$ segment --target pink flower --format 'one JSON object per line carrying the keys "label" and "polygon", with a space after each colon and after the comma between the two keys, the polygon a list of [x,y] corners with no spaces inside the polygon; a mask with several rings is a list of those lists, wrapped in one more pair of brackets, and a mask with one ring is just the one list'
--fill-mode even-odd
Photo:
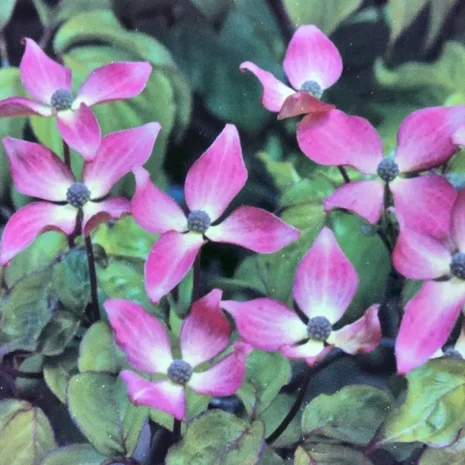
{"label": "pink flower", "polygon": [[127,199],[120,197],[104,199],[114,184],[135,166],[144,164],[150,156],[161,125],[157,123],[150,123],[136,128],[115,132],[105,136],[94,158],[84,163],[82,174],[82,181],[77,181],[72,172],[60,159],[57,155],[41,145],[9,137],[3,138],[3,143],[10,165],[13,181],[17,190],[21,193],[45,200],[31,203],[19,209],[10,219],[4,229],[0,252],[0,263],[4,265],[33,242],[38,235],[47,230],[58,230],[68,235],[74,234],[76,228],[78,213],[82,211],[82,234],[87,235],[101,223],[130,213],[130,204]]}
{"label": "pink flower", "polygon": [[149,374],[161,374],[166,376],[155,381],[148,381],[132,371],[125,370],[120,374],[126,384],[132,402],[160,409],[180,420],[184,419],[186,411],[185,391],[187,386],[200,395],[217,396],[228,396],[234,394],[242,384],[245,373],[245,361],[252,348],[243,342],[234,342],[233,351],[206,370],[202,371],[199,366],[215,358],[228,347],[232,331],[227,319],[220,309],[221,290],[216,289],[193,304],[190,314],[182,323],[180,337],[180,357],[173,358],[169,336],[158,320],[137,304],[127,300],[111,299],[104,303],[118,346],[126,353],[128,362],[136,369]]}
{"label": "pink flower", "polygon": [[462,323],[461,331],[455,343],[437,351],[431,358],[439,358],[441,357],[446,358],[450,358],[460,360],[465,358],[465,324]]}
{"label": "pink flower", "polygon": [[238,331],[243,339],[255,348],[265,351],[280,351],[284,356],[294,359],[305,359],[309,365],[313,365],[323,358],[335,346],[350,354],[366,353],[375,349],[381,340],[381,331],[378,316],[378,304],[372,305],[359,320],[333,332],[332,326],[341,319],[355,295],[358,285],[358,278],[355,270],[340,248],[331,230],[324,227],[310,249],[297,267],[293,288],[294,299],[306,318],[305,322],[294,311],[278,301],[267,298],[261,298],[245,302],[223,301],[220,305],[234,317]]}
{"label": "pink flower", "polygon": [[351,166],[366,174],[377,175],[377,179],[363,180],[342,185],[324,201],[326,212],[336,208],[343,208],[358,214],[371,223],[376,223],[381,217],[387,184],[392,194],[396,215],[408,228],[441,238],[448,230],[451,211],[456,197],[455,189],[442,177],[431,174],[415,177],[400,177],[400,175],[420,172],[437,166],[448,160],[456,150],[456,146],[451,140],[451,136],[465,119],[465,106],[428,108],[416,111],[406,117],[399,128],[397,150],[393,159],[383,158],[382,141],[374,127],[365,119],[355,116],[349,116],[337,109],[318,118],[309,116],[300,123],[297,133],[300,149],[311,159],[319,164],[332,166],[341,165]]}
{"label": "pink flower", "polygon": [[418,293],[407,303],[396,342],[396,353],[398,372],[403,374],[423,364],[445,344],[465,303],[465,191],[461,191],[454,206],[450,229],[450,237],[442,241],[407,229],[402,228],[393,255],[393,262],[397,270],[409,279],[426,280]]}
{"label": "pink flower", "polygon": [[148,257],[145,268],[146,291],[152,301],[157,302],[177,285],[189,271],[200,249],[208,240],[239,245],[259,253],[272,253],[281,249],[299,237],[299,231],[270,213],[255,207],[242,206],[233,211],[227,218],[217,225],[212,225],[224,212],[228,205],[243,187],[247,179],[247,171],[243,161],[239,137],[236,127],[232,125],[227,125],[207,151],[197,160],[188,172],[185,184],[185,199],[190,212],[187,217],[177,203],[170,197],[151,183],[148,172],[142,168],[133,169],[136,179],[136,191],[131,204],[132,213],[137,223],[143,228],[150,232],[163,234],[153,247]]}
{"label": "pink flower", "polygon": [[74,99],[72,92],[72,77],[71,70],[50,59],[32,39],[25,39],[26,47],[20,66],[20,73],[23,84],[34,100],[21,97],[12,97],[0,101],[0,117],[24,116],[29,115],[56,116],[58,129],[65,142],[73,149],[79,152],[84,158],[89,159],[93,157],[101,142],[100,128],[97,119],[89,107],[98,104],[123,99],[131,98],[139,94],[144,89],[152,69],[151,65],[146,62],[117,62],[106,65],[94,70],[82,84]]}
{"label": "pink flower", "polygon": [[277,79],[269,72],[263,70],[251,62],[244,62],[239,66],[242,71],[247,70],[253,73],[259,80],[263,87],[262,104],[267,110],[280,113],[277,118],[281,119],[308,113],[325,113],[333,109],[335,105],[328,105],[319,100],[325,90],[333,85],[341,77],[343,65],[341,56],[335,46],[315,25],[304,25],[297,29],[289,44],[283,63],[284,70],[294,90]]}

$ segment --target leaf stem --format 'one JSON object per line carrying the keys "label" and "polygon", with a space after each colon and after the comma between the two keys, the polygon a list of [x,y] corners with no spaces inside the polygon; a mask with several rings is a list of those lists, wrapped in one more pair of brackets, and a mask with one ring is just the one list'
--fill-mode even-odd
{"label": "leaf stem", "polygon": [[351,181],[349,176],[346,170],[343,166],[338,166],[338,168],[343,178],[345,183],[350,183]]}
{"label": "leaf stem", "polygon": [[92,245],[92,241],[89,234],[85,238],[86,251],[88,259],[89,271],[90,284],[91,292],[91,305],[92,311],[90,315],[91,317],[91,321],[95,322],[100,320],[99,304],[98,297],[97,279],[95,263],[95,259]]}
{"label": "leaf stem", "polygon": [[175,418],[174,420],[173,427],[173,444],[178,443],[181,438],[181,433],[182,421]]}

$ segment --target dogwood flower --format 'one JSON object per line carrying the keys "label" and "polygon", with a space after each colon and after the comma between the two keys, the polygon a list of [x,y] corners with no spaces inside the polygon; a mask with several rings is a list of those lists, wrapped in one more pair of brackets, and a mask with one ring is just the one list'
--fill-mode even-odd
{"label": "dogwood flower", "polygon": [[69,235],[75,233],[78,214],[82,212],[81,234],[87,235],[101,223],[130,213],[130,202],[123,197],[104,198],[116,182],[130,171],[133,166],[145,163],[151,154],[160,127],[159,123],[150,123],[142,126],[109,134],[105,136],[94,158],[84,163],[81,181],[76,180],[72,172],[57,155],[42,145],[8,137],[2,140],[9,162],[14,185],[19,192],[45,201],[33,202],[19,209],[9,220],[4,229],[0,249],[0,264],[5,265],[17,254],[30,245],[39,234],[48,230],[57,230]]}
{"label": "dogwood flower", "polygon": [[208,240],[239,245],[259,253],[272,253],[281,249],[299,237],[299,231],[270,213],[259,208],[244,206],[238,208],[219,224],[211,225],[222,215],[229,204],[245,184],[248,175],[243,160],[238,132],[234,125],[227,125],[207,151],[196,161],[187,174],[185,185],[185,199],[190,212],[187,217],[181,208],[173,199],[150,182],[149,173],[141,167],[133,169],[136,179],[136,191],[132,199],[131,206],[132,213],[137,223],[149,232],[162,234],[151,250],[145,265],[145,276],[146,292],[152,301],[157,302],[170,291],[185,277],[192,265],[200,249]]}
{"label": "dogwood flower", "polygon": [[335,106],[326,104],[320,100],[324,90],[332,86],[341,77],[343,65],[341,56],[335,46],[315,25],[303,25],[296,30],[289,44],[283,63],[284,70],[293,88],[289,87],[280,81],[272,74],[260,68],[252,62],[245,62],[240,65],[240,71],[251,71],[259,80],[263,87],[262,104],[267,110],[280,113],[277,118],[281,119],[308,113],[324,113],[330,111]]}
{"label": "dogwood flower", "polygon": [[324,227],[307,253],[298,265],[293,286],[293,296],[298,306],[305,316],[305,321],[294,311],[281,302],[268,298],[260,298],[245,302],[229,301],[222,301],[221,306],[234,317],[238,331],[243,339],[257,349],[265,351],[278,351],[286,357],[293,359],[304,359],[311,366],[323,358],[333,347],[337,347],[350,354],[366,353],[375,349],[381,340],[381,331],[378,316],[378,304],[372,305],[360,319],[338,330],[333,331],[333,325],[341,319],[355,295],[358,285],[357,273],[340,248],[331,230]]}
{"label": "dogwood flower", "polygon": [[420,290],[406,305],[396,342],[396,353],[398,372],[404,374],[427,361],[445,344],[465,303],[465,191],[460,191],[452,213],[449,236],[442,241],[402,227],[393,254],[393,263],[397,270],[408,279],[425,280]]}
{"label": "dogwood flower", "polygon": [[232,330],[227,319],[220,309],[221,290],[215,289],[193,304],[190,314],[182,323],[180,335],[180,357],[173,357],[169,336],[160,322],[136,303],[120,299],[109,299],[104,304],[119,347],[126,353],[128,362],[137,370],[145,373],[165,375],[160,379],[149,381],[130,370],[125,370],[120,374],[127,386],[130,398],[134,404],[143,405],[160,409],[172,415],[179,420],[183,420],[186,412],[186,387],[201,395],[216,396],[228,396],[234,394],[242,384],[245,373],[245,363],[247,356],[252,349],[249,345],[239,341],[234,343],[232,353],[227,355],[207,369],[200,370],[199,366],[210,361],[222,353],[229,345]]}
{"label": "dogwood flower", "polygon": [[465,324],[462,323],[461,330],[459,336],[456,341],[454,345],[449,345],[437,351],[431,358],[450,358],[458,360],[461,360],[465,358]]}
{"label": "dogwood flower", "polygon": [[54,116],[61,136],[70,147],[80,153],[84,158],[89,159],[93,157],[100,144],[101,134],[98,122],[90,107],[97,104],[134,97],[141,93],[145,87],[152,69],[148,62],[114,62],[96,69],[86,79],[74,97],[72,91],[72,75],[71,70],[49,58],[33,40],[27,38],[25,49],[20,66],[20,72],[22,83],[33,99],[18,97],[11,97],[0,101],[0,117],[39,115],[47,117]]}
{"label": "dogwood flower", "polygon": [[363,173],[377,175],[376,179],[364,180],[347,183],[341,186],[323,202],[327,212],[335,208],[343,208],[358,214],[371,223],[376,223],[381,217],[385,195],[392,193],[396,216],[401,217],[407,228],[442,238],[448,229],[451,211],[457,194],[451,184],[439,175],[430,174],[414,177],[409,175],[438,166],[448,160],[456,150],[456,145],[451,140],[451,136],[465,119],[465,106],[428,108],[416,111],[407,116],[401,124],[398,133],[398,144],[394,159],[384,158],[381,138],[374,127],[366,119],[355,116],[350,116],[336,109],[320,117],[308,115],[299,125],[297,135],[300,148],[307,157],[319,164],[332,166],[341,165],[351,166]]}

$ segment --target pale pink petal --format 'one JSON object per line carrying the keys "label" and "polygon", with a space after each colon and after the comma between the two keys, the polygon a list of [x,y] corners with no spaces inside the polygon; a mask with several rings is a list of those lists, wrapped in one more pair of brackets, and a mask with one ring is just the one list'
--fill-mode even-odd
{"label": "pale pink petal", "polygon": [[245,363],[248,355],[253,348],[249,345],[239,341],[234,344],[233,352],[214,365],[213,367],[204,372],[194,373],[189,382],[189,386],[196,392],[201,395],[220,396],[229,396],[234,394],[241,386],[243,382],[245,374]]}
{"label": "pale pink petal", "polygon": [[283,248],[292,242],[298,239],[300,234],[299,230],[289,225],[274,215],[264,210],[254,207],[242,206],[233,211],[223,222],[216,226],[209,228],[205,234],[207,238],[215,242],[219,242],[236,244],[258,253],[273,253]]}
{"label": "pale pink petal", "polygon": [[202,363],[212,359],[222,352],[229,344],[229,340],[232,333],[232,329],[226,317],[223,313],[220,306],[222,291],[218,289],[214,289],[208,294],[193,303],[189,316],[182,323],[180,335],[180,346],[183,360],[184,360],[194,367]]}
{"label": "pale pink petal", "polygon": [[285,345],[280,348],[280,353],[284,356],[288,358],[293,359],[306,360],[309,365],[313,365],[317,360],[321,359],[321,356],[326,354],[324,343],[313,339],[309,339],[306,343],[298,345]]}
{"label": "pale pink petal", "polygon": [[0,255],[0,264],[5,265],[16,255],[30,245],[40,233],[50,230],[57,230],[69,235],[73,233],[75,228],[77,215],[77,210],[69,205],[62,206],[44,202],[34,202],[23,207],[13,214],[7,223],[3,232]]}
{"label": "pale pink petal", "polygon": [[35,115],[48,116],[52,116],[52,111],[51,107],[38,103],[26,98],[20,97],[12,97],[0,100],[0,117],[11,117]]}
{"label": "pale pink petal", "polygon": [[191,211],[200,210],[206,212],[210,217],[211,221],[215,221],[224,211],[229,204],[242,188],[246,182],[248,174],[243,159],[239,135],[235,125],[227,124],[224,129],[202,156],[195,162],[188,172],[185,183],[185,196],[187,205]]}
{"label": "pale pink petal", "polygon": [[335,108],[335,106],[331,104],[327,104],[315,97],[305,92],[296,92],[287,97],[282,106],[280,113],[279,111],[278,120],[310,113],[324,114],[327,113]]}
{"label": "pale pink petal", "polygon": [[201,234],[189,232],[191,233],[181,234],[175,231],[169,231],[161,236],[152,248],[145,264],[145,285],[147,294],[152,301],[156,303],[164,296],[168,293],[186,276],[193,264],[199,250],[205,242]]}
{"label": "pale pink petal", "polygon": [[249,62],[243,62],[240,66],[240,71],[249,71],[255,75],[259,80],[263,87],[262,102],[263,107],[272,112],[279,112],[281,109],[284,102],[288,96],[294,93],[294,90],[284,84],[280,81],[271,73],[260,68],[253,63]]}
{"label": "pale pink petal", "polygon": [[330,87],[341,77],[343,66],[342,59],[338,50],[331,40],[327,37],[315,25],[303,25],[298,28],[294,34],[289,44],[283,63],[284,69],[290,82],[295,89],[300,90],[303,84],[308,81],[316,81],[324,90]]}
{"label": "pale pink petal", "polygon": [[136,180],[136,189],[131,201],[131,208],[135,221],[144,229],[152,233],[163,233],[172,230],[183,232],[187,231],[187,219],[182,209],[173,198],[152,183],[148,171],[141,167],[137,167],[132,170]]}
{"label": "pale pink petal", "polygon": [[398,145],[395,158],[402,172],[422,171],[442,164],[453,155],[456,150],[456,145],[452,140],[452,136],[465,120],[465,104],[460,106],[427,108],[415,111],[405,118],[398,131]]}
{"label": "pale pink petal", "polygon": [[363,316],[354,322],[336,331],[332,332],[328,339],[328,343],[335,346],[352,355],[372,352],[380,343],[382,338],[380,322],[378,316],[379,304],[375,304],[366,310]]}
{"label": "pale pink petal", "polygon": [[69,146],[83,156],[84,159],[88,160],[93,158],[101,142],[101,132],[99,124],[95,116],[90,108],[84,104],[81,104],[78,109],[74,110],[60,111],[57,115],[57,125],[60,135]]}
{"label": "pale pink petal", "polygon": [[293,310],[290,309],[285,305],[275,300],[267,298],[260,298],[245,302],[229,301],[221,301],[222,308],[232,315],[239,333],[244,340],[249,343],[255,348],[266,351],[276,351],[283,345],[296,343],[308,337],[307,327]]}
{"label": "pale pink petal", "polygon": [[358,277],[355,269],[346,257],[338,244],[333,232],[325,226],[317,237],[309,250],[297,266],[293,287],[293,296],[299,307],[309,318],[324,316],[333,324],[340,319],[353,299],[358,287]]}
{"label": "pale pink petal", "polygon": [[453,240],[458,248],[461,252],[465,252],[465,190],[462,190],[458,195],[453,209],[451,223],[451,235]]}
{"label": "pale pink petal", "polygon": [[47,148],[39,144],[9,137],[5,137],[2,142],[8,159],[10,164],[10,170],[16,189],[23,194],[52,201],[66,201],[66,197],[67,189],[76,181],[70,169],[52,152]]}
{"label": "pale pink petal", "polygon": [[384,184],[379,180],[364,180],[344,184],[337,188],[335,192],[324,200],[324,206],[326,213],[335,208],[340,208],[348,210],[359,215],[371,223],[376,223],[381,217],[384,199]]}
{"label": "pale pink petal", "polygon": [[82,233],[87,237],[91,231],[98,227],[99,225],[108,221],[118,219],[125,215],[129,215],[131,212],[130,202],[126,198],[120,197],[114,197],[98,202],[88,201],[83,208]]}
{"label": "pale pink petal", "polygon": [[20,65],[20,69],[21,79],[24,86],[31,95],[40,102],[49,105],[51,104],[51,96],[58,90],[71,90],[71,78],[72,80],[71,70],[59,64],[48,57],[36,43],[31,39],[25,38],[26,47]]}
{"label": "pale pink petal", "polygon": [[452,143],[456,145],[465,146],[465,126],[462,126],[454,132],[451,137],[451,139]]}
{"label": "pale pink petal", "polygon": [[375,174],[378,166],[383,159],[383,150],[381,138],[376,130],[366,119],[356,116],[350,116],[339,110],[334,110],[324,114],[307,115],[298,125],[297,132],[298,144],[303,153],[309,158],[319,164],[332,166],[345,165],[351,166],[364,173]]}
{"label": "pale pink petal", "polygon": [[184,388],[180,385],[177,385],[168,380],[160,381],[148,381],[141,377],[135,373],[128,370],[123,370],[120,375],[127,387],[129,396],[132,403],[136,405],[143,405],[161,410],[173,416],[179,420],[183,420],[185,416],[186,405]]}
{"label": "pale pink petal", "polygon": [[452,185],[443,177],[436,175],[428,175],[407,179],[398,178],[389,184],[393,195],[396,216],[401,218],[401,223],[406,227],[418,232],[439,238],[443,238],[449,233],[452,211],[457,194]]}
{"label": "pale pink petal", "polygon": [[445,245],[435,238],[422,234],[406,228],[402,228],[395,246],[392,258],[396,270],[407,278],[417,280],[435,279],[444,276],[448,274],[451,260],[451,254]]}
{"label": "pale pink petal", "polygon": [[157,319],[138,304],[129,300],[117,299],[107,299],[103,305],[107,313],[110,324],[115,334],[115,338],[118,345],[126,354],[128,362],[137,369],[149,373],[166,373],[172,361],[173,361],[169,337],[165,329]]}
{"label": "pale pink petal", "polygon": [[399,374],[404,374],[426,362],[447,340],[453,328],[465,302],[465,283],[456,279],[445,282],[426,281],[420,290],[406,306],[395,347],[397,366]]}
{"label": "pale pink petal", "polygon": [[101,144],[92,160],[86,162],[83,169],[83,181],[90,190],[93,199],[106,195],[115,183],[125,175],[130,172],[133,167],[142,166],[147,161],[151,154],[157,137],[161,127],[159,123],[149,123],[142,126],[130,129],[114,132],[103,137]]}
{"label": "pale pink petal", "polygon": [[153,67],[147,62],[115,62],[103,66],[94,70],[88,77],[81,86],[76,97],[76,104],[84,103],[89,106],[110,101],[131,98],[140,94],[144,90]]}

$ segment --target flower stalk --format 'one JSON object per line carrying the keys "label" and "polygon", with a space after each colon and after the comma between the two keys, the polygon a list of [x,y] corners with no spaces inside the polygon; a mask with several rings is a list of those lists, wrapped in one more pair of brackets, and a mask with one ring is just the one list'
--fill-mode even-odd
{"label": "flower stalk", "polygon": [[92,323],[100,320],[99,302],[98,295],[97,278],[95,260],[92,244],[92,241],[90,235],[85,236],[85,241],[86,251],[88,259],[89,271],[90,286],[91,292],[91,312],[90,314]]}

